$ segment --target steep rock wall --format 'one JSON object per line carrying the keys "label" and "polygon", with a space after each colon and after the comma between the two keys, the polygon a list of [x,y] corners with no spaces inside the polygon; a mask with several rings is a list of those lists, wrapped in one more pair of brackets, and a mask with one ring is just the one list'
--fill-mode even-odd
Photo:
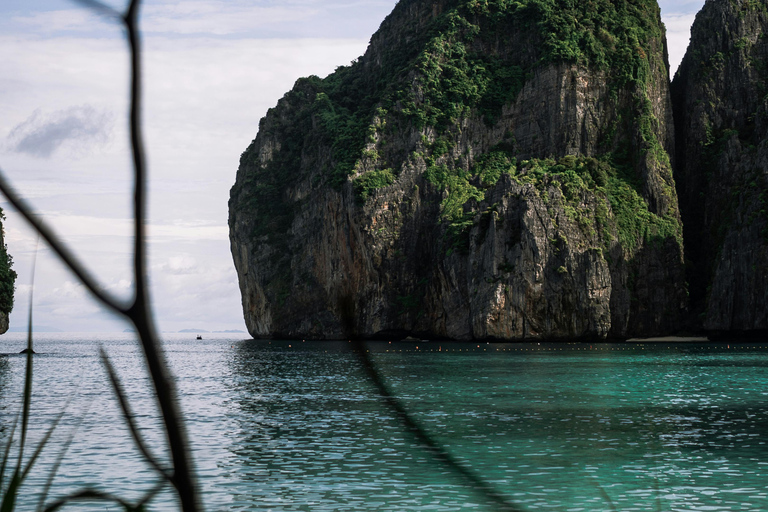
{"label": "steep rock wall", "polygon": [[[12,259],[7,250],[4,239],[4,232],[2,223],[0,223],[0,334],[7,332],[9,328],[9,315],[13,308],[15,287],[16,273],[12,268]],[[0,218],[4,218],[2,209],[0,209]]]}
{"label": "steep rock wall", "polygon": [[712,332],[757,332],[768,330],[768,145],[768,3],[748,0],[708,0],[693,24],[690,45],[673,83],[679,162],[676,177],[679,186],[689,264],[689,276],[694,326]]}
{"label": "steep rock wall", "polygon": [[591,9],[531,1],[501,8],[475,2],[402,0],[374,37],[364,57],[324,79],[303,78],[260,123],[258,136],[243,154],[230,201],[231,248],[239,277],[247,326],[254,337],[422,336],[461,339],[597,339],[669,332],[677,326],[686,303],[680,222],[670,160],[674,147],[664,34],[656,2],[617,5],[600,1],[605,19],[594,20]]}

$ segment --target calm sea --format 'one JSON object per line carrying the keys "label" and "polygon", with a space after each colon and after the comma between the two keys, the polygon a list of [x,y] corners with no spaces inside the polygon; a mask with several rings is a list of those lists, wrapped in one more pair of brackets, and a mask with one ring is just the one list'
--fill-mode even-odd
{"label": "calm sea", "polygon": [[[403,403],[438,442],[523,509],[561,511],[768,511],[768,341],[748,344],[539,344],[370,343],[373,360]],[[247,340],[231,335],[206,334],[200,342],[191,334],[164,335],[167,355],[178,382],[207,510],[324,511],[434,511],[493,510],[492,506],[409,436],[376,394],[347,343],[274,342]],[[134,500],[157,481],[132,444],[98,358],[98,346],[104,346],[120,374],[144,433],[159,458],[164,458],[156,412],[138,349],[130,334],[38,334],[35,340],[32,445],[62,411],[66,412],[25,487],[19,510],[33,510],[54,462],[73,431],[74,437],[50,491],[56,497],[89,485]],[[17,354],[25,346],[24,335],[9,333],[0,338],[0,381],[0,439],[6,440],[20,405],[25,357]],[[153,502],[152,511],[174,511],[172,494],[164,491]],[[116,505],[79,504],[65,510],[118,511]]]}

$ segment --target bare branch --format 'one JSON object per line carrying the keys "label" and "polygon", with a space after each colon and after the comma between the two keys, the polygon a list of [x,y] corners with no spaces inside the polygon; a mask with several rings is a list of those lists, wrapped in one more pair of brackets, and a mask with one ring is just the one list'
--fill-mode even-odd
{"label": "bare branch", "polygon": [[[130,50],[131,73],[130,102],[130,131],[135,183],[134,194],[134,265],[135,297],[128,305],[124,305],[100,289],[97,282],[45,223],[35,217],[32,209],[15,192],[0,172],[0,191],[4,192],[10,201],[50,245],[62,260],[94,296],[110,309],[127,318],[134,324],[139,337],[164,423],[173,464],[173,473],[170,480],[175,487],[184,512],[196,512],[202,509],[199,498],[187,435],[179,405],[174,382],[169,372],[155,328],[149,301],[146,270],[146,236],[145,229],[147,177],[141,123],[141,50],[138,20],[139,0],[132,0],[123,16],[97,0],[75,0],[101,14],[121,19],[126,29]],[[87,489],[71,496],[67,499],[97,498],[123,502],[92,490]],[[66,500],[55,504],[45,510],[54,510],[66,504]],[[157,464],[147,451],[145,455],[152,465]],[[136,442],[144,454],[142,443]]]}
{"label": "bare branch", "polygon": [[65,506],[70,503],[78,501],[96,501],[111,502],[119,504],[126,510],[136,510],[136,507],[116,496],[91,488],[86,488],[61,498],[53,502],[44,509],[45,512],[53,512]]}
{"label": "bare branch", "polygon": [[7,440],[3,454],[2,460],[0,462],[0,491],[2,491],[2,486],[5,478],[5,474],[9,459],[15,433],[21,414],[20,410],[16,415],[9,434]]}
{"label": "bare branch", "polygon": [[62,261],[77,277],[93,296],[108,308],[120,314],[125,314],[127,307],[115,298],[103,290],[87,269],[82,265],[78,259],[45,222],[35,215],[33,208],[22,198],[18,194],[10,184],[0,168],[0,190],[14,207],[40,235],[56,253]]}
{"label": "bare branch", "polygon": [[410,414],[391,392],[373,363],[364,344],[360,339],[356,338],[354,343],[362,364],[368,376],[386,403],[411,435],[439,461],[443,463],[459,477],[466,482],[467,486],[494,504],[497,510],[505,512],[521,512],[524,510],[513,503],[489,483],[479,476],[472,470],[454,457],[440,444],[433,439],[426,431]]}
{"label": "bare branch", "polygon": [[65,456],[74,440],[76,434],[82,423],[86,413],[90,407],[91,402],[88,402],[86,406],[77,418],[77,422],[74,427],[70,430],[69,434],[60,451],[50,471],[49,472],[38,502],[37,512],[42,512],[46,500],[51,487]]}
{"label": "bare branch", "polygon": [[126,27],[131,56],[131,93],[130,124],[132,151],[135,175],[134,208],[135,237],[134,244],[134,271],[136,294],[134,302],[126,314],[134,324],[140,339],[165,426],[174,469],[172,482],[175,486],[184,512],[195,512],[202,509],[199,499],[187,434],[178,402],[174,381],[169,373],[155,329],[149,302],[146,269],[146,244],[145,231],[146,199],[146,170],[141,121],[142,98],[141,91],[141,48],[138,21],[139,0],[131,0],[123,20]]}
{"label": "bare branch", "polygon": [[105,17],[112,18],[118,21],[122,21],[122,14],[111,7],[96,0],[72,0],[73,2],[78,3]]}
{"label": "bare branch", "polygon": [[137,447],[149,464],[153,466],[155,470],[171,482],[172,478],[168,471],[160,465],[150,451],[146,443],[139,432],[134,421],[134,415],[126,396],[118,376],[111,362],[102,346],[100,349],[100,355],[117,398],[122,411],[123,417],[130,431],[134,441]]}
{"label": "bare branch", "polygon": [[137,505],[137,509],[143,510],[142,506],[143,507],[149,503],[149,501],[163,489],[167,483],[167,479],[161,479],[153,488],[148,491],[142,499],[138,501]]}
{"label": "bare branch", "polygon": [[137,26],[139,4],[139,0],[132,0],[124,17],[124,22],[128,32],[128,40],[130,47],[131,61],[130,126],[132,153],[134,168],[134,270],[136,281],[136,300],[146,297],[146,270],[145,221],[146,211],[146,164],[142,132],[141,118],[142,102],[141,77],[141,43]]}

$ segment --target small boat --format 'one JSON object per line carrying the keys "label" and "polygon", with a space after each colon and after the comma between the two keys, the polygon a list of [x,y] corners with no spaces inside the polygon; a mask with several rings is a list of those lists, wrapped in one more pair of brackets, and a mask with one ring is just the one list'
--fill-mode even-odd
{"label": "small boat", "polygon": [[201,335],[199,333],[196,337],[197,340],[201,340],[203,339]]}

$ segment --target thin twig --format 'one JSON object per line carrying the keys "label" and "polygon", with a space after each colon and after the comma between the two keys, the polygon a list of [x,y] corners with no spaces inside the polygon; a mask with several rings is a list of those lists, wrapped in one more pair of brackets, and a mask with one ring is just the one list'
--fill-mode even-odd
{"label": "thin twig", "polygon": [[135,176],[134,205],[134,274],[136,291],[135,300],[127,314],[135,326],[143,348],[147,365],[164,421],[174,468],[173,483],[176,488],[184,512],[195,512],[201,509],[194,474],[186,431],[179,406],[174,382],[169,373],[160,346],[152,317],[147,289],[145,224],[146,204],[146,170],[141,121],[142,98],[141,89],[141,49],[138,19],[139,0],[132,0],[123,18],[127,32],[131,55],[131,100],[130,119],[132,152]]}
{"label": "thin twig", "polygon": [[58,424],[64,415],[69,404],[69,400],[58,415],[40,442],[27,463],[27,465],[21,474],[21,481],[25,480],[31,470],[51,437]]}
{"label": "thin twig", "polygon": [[137,508],[141,508],[148,504],[151,499],[152,499],[167,485],[168,481],[167,479],[163,478],[152,488],[148,491],[142,499],[137,502]]}
{"label": "thin twig", "polygon": [[596,477],[586,479],[595,486],[598,490],[603,498],[607,503],[609,507],[612,512],[618,512],[612,500],[609,495],[605,489]]}
{"label": "thin twig", "polygon": [[153,456],[149,449],[147,444],[142,437],[134,421],[134,415],[117,374],[102,346],[100,349],[100,355],[106,370],[114,392],[118,399],[118,402],[121,408],[123,417],[127,425],[136,445],[149,464],[159,473],[171,482],[173,476],[157,462],[157,458]]}
{"label": "thin twig", "polygon": [[94,296],[98,300],[108,308],[123,316],[128,308],[117,299],[111,296],[100,287],[98,283],[69,248],[60,239],[46,223],[35,214],[33,209],[25,199],[21,198],[5,177],[1,168],[0,171],[0,190],[14,207],[46,242],[62,261],[76,276],[81,282]]}
{"label": "thin twig", "polygon": [[71,430],[50,471],[47,477],[46,482],[41,493],[38,503],[37,512],[42,512],[46,500],[54,479],[62,462],[72,443],[76,434],[80,427],[86,414],[90,407],[91,402],[89,401],[79,416],[76,424]]}
{"label": "thin twig", "polygon": [[171,481],[176,489],[184,512],[196,512],[201,509],[186,431],[178,402],[176,389],[160,346],[150,308],[146,270],[146,238],[145,227],[146,205],[146,169],[141,122],[142,97],[141,92],[141,50],[138,20],[139,0],[131,0],[124,15],[116,16],[118,12],[97,0],[75,0],[100,14],[121,19],[127,33],[130,50],[131,73],[130,102],[130,132],[135,184],[134,193],[134,269],[135,294],[133,300],[125,304],[103,290],[70,250],[59,239],[47,225],[33,214],[33,210],[13,189],[0,173],[0,189],[8,198],[11,203],[38,232],[96,299],[113,311],[129,319],[136,328],[139,337],[164,423],[174,469]]}
{"label": "thin twig", "polygon": [[386,403],[411,435],[437,459],[466,482],[468,487],[485,497],[496,506],[498,511],[511,512],[522,512],[523,509],[511,502],[488,482],[481,478],[472,470],[454,457],[440,444],[433,439],[426,431],[411,415],[389,389],[373,363],[364,344],[361,340],[355,339],[355,346],[363,366],[368,376]]}
{"label": "thin twig", "polygon": [[362,366],[386,404],[394,413],[401,423],[411,435],[439,461],[455,474],[470,488],[496,506],[498,510],[505,512],[522,512],[522,508],[512,502],[489,483],[479,476],[470,468],[456,459],[440,444],[433,439],[427,432],[411,415],[390,390],[371,359],[362,339],[358,334],[355,325],[355,303],[350,294],[340,297],[337,305],[343,330],[347,339],[354,342],[354,349],[359,355]]}
{"label": "thin twig", "polygon": [[111,7],[96,0],[72,0],[73,2],[78,3],[88,8],[97,13],[106,17],[115,19],[117,21],[122,21],[122,14]]}
{"label": "thin twig", "polygon": [[5,448],[3,453],[3,457],[0,463],[0,495],[3,495],[2,488],[5,477],[5,473],[6,469],[9,459],[15,433],[16,428],[18,424],[20,416],[20,411],[17,413],[11,428]]}
{"label": "thin twig", "polygon": [[127,511],[140,511],[155,496],[160,492],[165,485],[166,481],[162,480],[148,491],[136,504],[132,504],[118,497],[94,488],[85,488],[56,500],[45,508],[43,512],[53,512],[71,503],[79,501],[101,501],[117,503]]}
{"label": "thin twig", "polygon": [[137,507],[118,497],[98,490],[94,488],[85,488],[58,499],[45,508],[43,512],[53,512],[61,508],[70,503],[78,501],[101,501],[117,503],[127,510],[136,510]]}
{"label": "thin twig", "polygon": [[36,269],[37,249],[38,240],[33,256],[30,281],[30,292],[28,312],[27,344],[26,357],[25,383],[23,393],[23,407],[21,429],[21,437],[17,468],[17,472],[21,469],[22,465],[23,452],[26,442],[27,429],[29,417],[31,401],[33,366],[33,344],[32,339],[33,317],[33,304],[34,282]]}

